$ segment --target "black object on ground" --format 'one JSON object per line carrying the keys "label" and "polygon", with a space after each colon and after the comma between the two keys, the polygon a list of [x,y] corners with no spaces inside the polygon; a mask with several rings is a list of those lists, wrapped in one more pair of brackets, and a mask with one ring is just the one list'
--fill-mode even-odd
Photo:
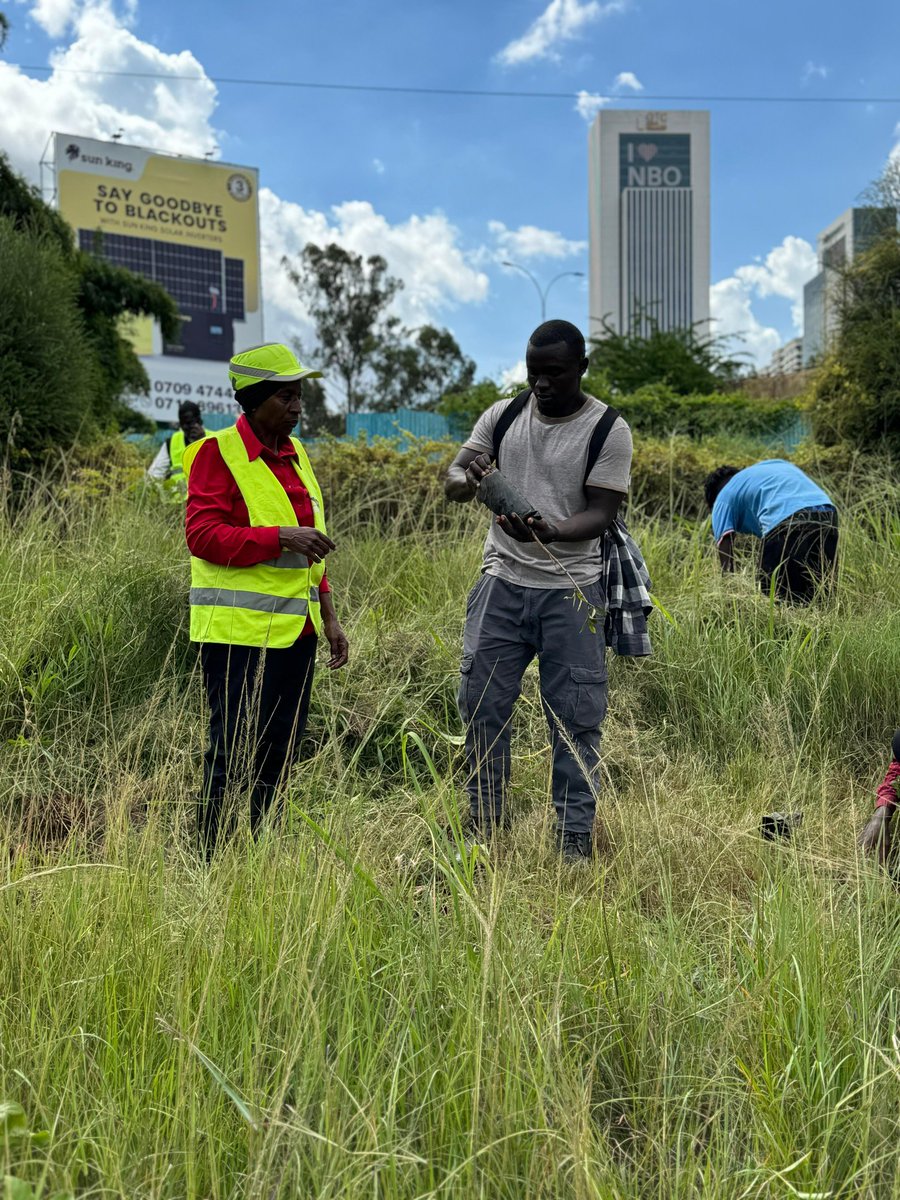
{"label": "black object on ground", "polygon": [[803,818],[803,812],[780,813],[776,812],[763,816],[760,825],[760,832],[763,838],[770,840],[780,839],[785,840],[790,839],[795,830],[801,825]]}
{"label": "black object on ground", "polygon": [[497,515],[508,515],[514,512],[523,519],[540,519],[540,515],[511,482],[495,467],[481,479],[477,493],[478,499]]}

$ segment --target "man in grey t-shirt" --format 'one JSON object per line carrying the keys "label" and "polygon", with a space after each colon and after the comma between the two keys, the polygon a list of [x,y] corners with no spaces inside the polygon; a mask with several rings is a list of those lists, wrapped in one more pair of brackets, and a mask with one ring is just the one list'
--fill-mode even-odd
{"label": "man in grey t-shirt", "polygon": [[[621,417],[612,425],[596,462],[586,475],[590,437],[607,406],[581,391],[581,380],[588,366],[583,335],[569,322],[547,321],[532,334],[525,354],[531,397],[502,437],[502,471],[541,516],[526,521],[515,512],[495,518],[487,535],[482,574],[468,599],[458,706],[467,728],[468,790],[475,833],[487,838],[501,822],[510,772],[510,720],[527,663],[538,656],[542,703],[550,725],[553,753],[552,777],[558,844],[568,861],[590,858],[599,774],[600,728],[606,712],[607,686],[602,615],[607,607],[602,582],[601,541],[629,487],[632,447],[630,430]],[[444,490],[450,500],[470,501],[492,464],[495,428],[509,401],[500,401],[482,415],[448,471]],[[593,631],[586,608],[575,599],[573,582],[592,608],[601,615]]]}

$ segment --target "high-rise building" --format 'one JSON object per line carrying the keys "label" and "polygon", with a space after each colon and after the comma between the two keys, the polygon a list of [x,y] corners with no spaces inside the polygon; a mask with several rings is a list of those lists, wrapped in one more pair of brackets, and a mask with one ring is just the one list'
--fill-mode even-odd
{"label": "high-rise building", "polygon": [[619,332],[647,333],[652,322],[662,330],[683,329],[709,320],[709,246],[710,212],[709,115],[706,111],[652,111],[600,111],[589,133],[590,275],[590,335],[600,336],[604,319]]}
{"label": "high-rise building", "polygon": [[799,336],[787,342],[773,353],[772,358],[764,373],[771,376],[785,375],[792,374],[801,370],[803,365],[802,348],[802,340]]}
{"label": "high-rise building", "polygon": [[897,212],[893,207],[868,207],[851,207],[818,235],[817,244],[819,271],[804,287],[803,364],[810,365],[824,354],[838,327],[841,272],[859,255],[885,234],[896,228]]}

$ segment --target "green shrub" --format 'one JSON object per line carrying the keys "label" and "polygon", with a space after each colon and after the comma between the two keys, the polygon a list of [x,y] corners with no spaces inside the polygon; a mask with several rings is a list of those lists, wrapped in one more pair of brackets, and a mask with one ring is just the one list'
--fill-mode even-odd
{"label": "green shrub", "polygon": [[[325,495],[330,526],[340,529],[351,512],[356,522],[390,528],[393,535],[447,527],[453,507],[444,500],[443,477],[457,450],[457,444],[416,439],[374,439],[368,442],[362,437],[352,442],[325,438],[310,450]],[[707,516],[702,482],[714,468],[726,462],[741,467],[774,455],[770,447],[747,438],[722,436],[700,440],[678,435],[667,438],[639,437],[635,440],[630,503],[649,514],[672,513],[693,520]],[[824,484],[845,478],[855,457],[852,448],[843,443],[826,449],[805,442],[790,458]]]}
{"label": "green shrub", "polygon": [[664,384],[652,384],[626,395],[615,396],[610,400],[626,419],[634,432],[659,437],[680,434],[696,439],[726,434],[758,439],[776,438],[789,432],[797,423],[801,410],[796,400],[755,400],[739,392],[679,395]]}
{"label": "green shrub", "polygon": [[881,239],[844,271],[835,287],[839,298],[840,331],[833,352],[817,375],[809,397],[814,436],[827,445],[846,440],[861,450],[873,450],[885,444],[890,450],[900,450],[900,240],[900,234],[892,234]]}
{"label": "green shrub", "polygon": [[71,446],[79,435],[90,435],[94,429],[92,401],[97,375],[93,356],[86,351],[83,323],[77,305],[78,282],[58,247],[46,237],[16,231],[10,219],[0,218],[0,357],[0,441],[10,445],[10,460],[19,466],[44,458],[51,448]]}

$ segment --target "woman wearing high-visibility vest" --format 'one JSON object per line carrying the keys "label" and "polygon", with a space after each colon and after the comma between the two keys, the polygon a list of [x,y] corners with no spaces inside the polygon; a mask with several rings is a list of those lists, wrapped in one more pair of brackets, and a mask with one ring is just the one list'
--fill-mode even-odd
{"label": "woman wearing high-visibility vest", "polygon": [[321,492],[305,450],[291,433],[301,414],[301,379],[320,377],[320,373],[304,367],[287,347],[274,342],[233,356],[228,373],[243,413],[235,424],[185,448],[183,465],[188,481],[185,536],[191,553],[191,639],[200,643],[202,671],[210,707],[210,738],[204,761],[203,790],[198,809],[198,834],[201,848],[209,858],[220,838],[234,830],[236,794],[249,791],[251,829],[256,834],[295,755],[307,720],[318,635],[323,632],[331,651],[328,667],[336,670],[348,662],[348,643],[335,612],[323,560],[335,546],[326,533]]}

